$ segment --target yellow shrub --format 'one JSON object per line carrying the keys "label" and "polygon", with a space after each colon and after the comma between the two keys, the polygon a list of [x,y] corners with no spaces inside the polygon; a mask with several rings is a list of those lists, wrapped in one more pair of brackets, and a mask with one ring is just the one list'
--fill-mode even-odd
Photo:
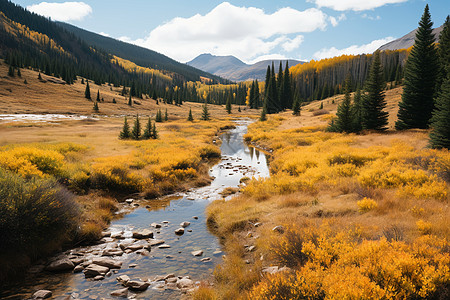
{"label": "yellow shrub", "polygon": [[424,221],[421,219],[416,222],[417,229],[423,234],[427,234],[431,233],[432,228],[432,224],[429,222]]}
{"label": "yellow shrub", "polygon": [[363,199],[357,202],[358,207],[360,212],[364,213],[377,208],[378,206],[377,202],[375,200],[368,198],[363,198]]}

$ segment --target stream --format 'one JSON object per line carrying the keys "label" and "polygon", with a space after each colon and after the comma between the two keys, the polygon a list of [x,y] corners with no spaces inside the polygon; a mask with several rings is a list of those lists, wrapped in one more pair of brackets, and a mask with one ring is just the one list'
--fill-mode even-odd
{"label": "stream", "polygon": [[[117,281],[119,276],[126,275],[132,280],[150,283],[146,290],[139,292],[129,290],[127,299],[177,299],[182,297],[182,289],[179,284],[181,279],[187,276],[194,283],[211,278],[215,266],[221,262],[223,253],[218,239],[207,230],[205,210],[210,201],[222,198],[221,191],[228,187],[238,187],[241,177],[269,177],[269,171],[265,154],[245,144],[243,138],[251,121],[241,120],[236,122],[236,128],[220,135],[222,160],[210,169],[210,174],[214,179],[209,186],[192,189],[187,192],[168,196],[153,200],[129,200],[118,213],[123,216],[112,222],[108,231],[111,235],[104,238],[100,244],[72,249],[61,254],[58,258],[64,257],[84,260],[85,267],[94,259],[104,256],[105,250],[113,250],[120,249],[120,244],[140,244],[158,240],[160,244],[154,245],[148,250],[141,249],[134,251],[127,249],[121,255],[107,257],[123,263],[120,269],[113,269],[101,280],[86,279],[84,272],[77,273],[71,272],[53,273],[45,271],[42,263],[32,267],[24,280],[0,294],[1,299],[29,299],[37,290],[50,290],[53,294],[52,299],[113,299],[112,291],[125,288]],[[152,240],[145,239],[133,240],[133,232],[150,229],[154,235]],[[176,235],[174,231],[180,228],[182,222],[191,222],[184,229],[184,234]],[[195,257],[192,252],[200,250],[204,253]]]}

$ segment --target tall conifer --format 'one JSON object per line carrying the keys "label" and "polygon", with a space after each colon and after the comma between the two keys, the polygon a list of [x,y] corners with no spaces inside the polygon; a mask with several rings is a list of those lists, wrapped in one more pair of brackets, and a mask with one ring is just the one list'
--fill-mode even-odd
{"label": "tall conifer", "polygon": [[255,96],[254,101],[254,107],[255,109],[259,108],[260,104],[260,97],[259,84],[257,78],[255,81],[254,98]]}
{"label": "tall conifer", "polygon": [[228,114],[231,114],[232,107],[231,102],[232,97],[231,93],[230,93],[227,98],[226,105],[226,110]]}
{"label": "tall conifer", "polygon": [[430,134],[430,143],[433,148],[445,148],[450,149],[450,73],[442,85],[439,95],[436,100],[436,105],[431,121],[432,121],[431,126],[433,130]]}
{"label": "tall conifer", "polygon": [[434,105],[433,98],[435,93],[437,76],[439,68],[437,51],[434,44],[435,38],[432,32],[433,21],[432,23],[428,5],[426,5],[423,15],[419,23],[419,27],[416,34],[415,43],[412,49],[405,66],[404,85],[402,100],[399,104],[398,119],[395,125],[396,129],[402,130],[412,128],[428,128]]}
{"label": "tall conifer", "polygon": [[119,135],[119,138],[122,139],[126,139],[130,137],[130,129],[127,121],[127,117],[125,115],[124,119],[124,123],[123,128]]}
{"label": "tall conifer", "polygon": [[139,139],[141,135],[141,128],[140,123],[139,116],[137,115],[135,120],[133,128],[131,132],[131,138],[135,140],[139,140]]}
{"label": "tall conifer", "polygon": [[373,57],[365,87],[365,94],[363,97],[363,128],[371,130],[385,130],[388,123],[388,113],[384,111],[386,105],[384,89],[385,83],[383,79],[383,72],[380,60],[380,55],[379,51],[375,51]]}
{"label": "tall conifer", "polygon": [[150,139],[152,135],[152,124],[151,119],[149,116],[148,121],[144,130],[142,137],[144,139]]}
{"label": "tall conifer", "polygon": [[282,93],[284,107],[285,109],[292,108],[293,104],[293,97],[291,84],[291,80],[290,76],[289,69],[288,61],[286,61],[286,65],[285,69],[283,82]]}
{"label": "tall conifer", "polygon": [[351,78],[349,73],[346,79],[344,85],[345,94],[344,99],[338,106],[337,111],[337,118],[334,124],[335,130],[339,132],[344,132],[349,133],[353,131],[353,127],[351,109],[351,100],[350,96],[351,84]]}
{"label": "tall conifer", "polygon": [[[85,92],[85,98],[91,100],[90,89],[89,82],[88,80],[86,85]],[[40,73],[39,74],[40,76]]]}
{"label": "tall conifer", "polygon": [[362,115],[363,111],[362,102],[361,91],[359,87],[354,94],[352,109],[353,129],[354,132],[358,132],[362,130]]}

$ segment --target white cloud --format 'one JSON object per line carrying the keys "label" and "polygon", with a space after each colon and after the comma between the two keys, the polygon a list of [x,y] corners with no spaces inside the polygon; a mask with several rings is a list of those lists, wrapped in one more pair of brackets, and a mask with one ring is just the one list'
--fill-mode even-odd
{"label": "white cloud", "polygon": [[106,37],[111,37],[108,33],[102,32],[99,33],[99,34]]}
{"label": "white cloud", "polygon": [[92,13],[92,8],[87,4],[83,2],[69,2],[57,3],[41,2],[41,3],[28,6],[27,7],[28,10],[35,13],[52,19],[58,21],[62,21],[81,20],[88,15]]}
{"label": "white cloud", "polygon": [[253,64],[261,61],[268,60],[284,60],[288,59],[285,55],[277,54],[266,54],[268,55],[263,55],[255,58],[255,59],[252,60],[247,62],[249,64]]}
{"label": "white cloud", "polygon": [[369,10],[383,6],[387,4],[391,4],[400,3],[408,1],[409,0],[307,0],[310,2],[314,2],[317,6],[330,8],[337,11],[348,11],[346,10],[360,11]]}
{"label": "white cloud", "polygon": [[334,47],[321,49],[321,50],[314,53],[313,57],[318,60],[320,59],[329,58],[346,54],[347,55],[354,55],[366,53],[372,53],[380,47],[385,44],[395,39],[392,37],[386,37],[386,38],[375,40],[370,43],[358,46],[359,45],[353,45],[349,47],[342,49],[338,49]]}
{"label": "white cloud", "polygon": [[345,14],[341,14],[341,15],[336,18],[337,17],[330,16],[329,19],[333,27],[336,27],[339,23],[340,22],[344,20],[346,20],[346,16]]}
{"label": "white cloud", "polygon": [[365,18],[371,20],[380,20],[381,18],[378,14],[376,17],[365,14],[364,14],[360,16],[363,18]]}
{"label": "white cloud", "polygon": [[[253,7],[238,7],[226,2],[220,4],[205,15],[197,14],[189,18],[175,18],[164,24],[157,27],[145,38],[132,41],[125,37],[120,39],[158,51],[183,62],[189,61],[201,53],[209,52],[216,55],[234,55],[245,61],[250,61],[257,57],[268,54],[277,47],[281,47],[288,51],[292,51],[300,45],[304,38],[299,33],[311,32],[319,29],[324,30],[327,24],[327,15],[315,8],[300,11],[290,8],[282,8],[272,14],[267,14],[261,9]],[[292,40],[288,37],[293,34],[297,35]]]}

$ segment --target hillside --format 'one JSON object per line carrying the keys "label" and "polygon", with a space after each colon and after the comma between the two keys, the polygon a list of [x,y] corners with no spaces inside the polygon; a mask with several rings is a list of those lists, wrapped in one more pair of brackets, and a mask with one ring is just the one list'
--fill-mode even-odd
{"label": "hillside", "polygon": [[[390,42],[380,47],[378,50],[384,51],[385,50],[392,50],[407,49],[413,46],[417,29],[416,29],[400,38]],[[436,41],[437,42],[439,42],[439,36],[443,28],[443,25],[439,27],[434,29],[433,30],[433,34],[435,35]]]}
{"label": "hillside", "polygon": [[[285,66],[287,60],[264,60],[250,65],[245,63],[233,56],[217,56],[209,54],[202,54],[186,64],[189,65],[224,78],[237,82],[257,79],[262,82],[265,78],[267,68],[273,62],[278,71],[278,69],[280,62]],[[288,60],[290,67],[305,63],[297,60]]]}

